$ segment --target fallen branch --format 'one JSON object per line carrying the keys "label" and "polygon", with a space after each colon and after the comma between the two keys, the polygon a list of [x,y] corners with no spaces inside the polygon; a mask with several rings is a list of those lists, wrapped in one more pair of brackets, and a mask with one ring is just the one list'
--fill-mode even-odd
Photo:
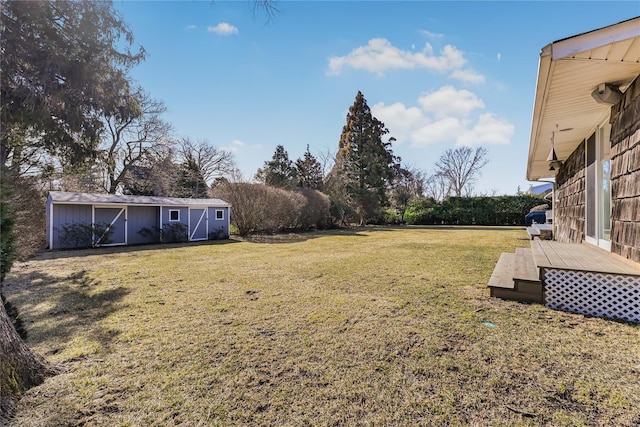
{"label": "fallen branch", "polygon": [[515,408],[508,405],[505,405],[507,409],[511,411],[522,415],[526,417],[532,418],[536,417],[536,415],[532,413]]}

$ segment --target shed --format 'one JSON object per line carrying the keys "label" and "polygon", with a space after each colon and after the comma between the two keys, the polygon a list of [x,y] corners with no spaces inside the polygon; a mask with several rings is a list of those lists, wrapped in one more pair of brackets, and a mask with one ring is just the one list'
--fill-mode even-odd
{"label": "shed", "polygon": [[194,199],[163,197],[81,193],[52,191],[49,195],[46,206],[47,234],[47,244],[49,249],[63,249],[87,247],[129,245],[223,239],[229,237],[230,224],[229,220],[231,204],[219,199]]}

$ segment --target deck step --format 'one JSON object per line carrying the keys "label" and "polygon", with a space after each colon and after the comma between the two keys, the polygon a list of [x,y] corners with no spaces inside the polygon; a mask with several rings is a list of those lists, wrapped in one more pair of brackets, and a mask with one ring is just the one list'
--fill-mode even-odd
{"label": "deck step", "polygon": [[526,302],[543,302],[542,284],[539,279],[538,270],[534,263],[531,249],[523,248],[517,248],[515,253],[502,253],[496,265],[487,285],[490,289],[490,296],[498,298]]}
{"label": "deck step", "polygon": [[528,293],[507,289],[495,288],[491,288],[491,297],[514,301],[536,303],[543,303],[543,299],[541,295],[538,294]]}
{"label": "deck step", "polygon": [[533,227],[533,226],[531,227],[526,227],[526,230],[530,238],[530,240],[533,240],[535,237],[539,237],[541,235],[540,231]]}
{"label": "deck step", "polygon": [[534,262],[533,254],[531,248],[516,248],[516,262],[515,267],[514,280],[528,281],[533,282],[540,282],[539,275],[539,271]]}
{"label": "deck step", "polygon": [[513,279],[514,275],[516,258],[516,254],[512,253],[502,253],[494,269],[487,286],[493,288],[514,289],[514,284]]}

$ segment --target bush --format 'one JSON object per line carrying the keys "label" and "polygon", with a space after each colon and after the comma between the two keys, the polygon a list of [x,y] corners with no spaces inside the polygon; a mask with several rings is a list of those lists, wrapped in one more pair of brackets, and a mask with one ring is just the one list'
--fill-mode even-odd
{"label": "bush", "polygon": [[438,224],[442,222],[441,213],[441,205],[432,198],[414,198],[409,204],[405,212],[404,219],[407,224],[422,225]]}
{"label": "bush", "polygon": [[225,227],[220,227],[208,233],[208,240],[219,240],[228,239],[229,237],[224,228]]}
{"label": "bush", "polygon": [[328,196],[316,190],[310,189],[300,189],[296,191],[305,198],[305,203],[300,212],[298,221],[299,227],[306,230],[315,228],[321,230],[331,227],[330,201]]}
{"label": "bush", "polygon": [[257,232],[277,232],[289,229],[297,229],[324,228],[330,223],[329,216],[329,198],[316,190],[295,190],[291,191],[262,184],[244,183],[233,183],[226,181],[219,182],[212,190],[213,195],[232,204],[231,217],[231,222],[241,236]]}
{"label": "bush", "polygon": [[381,220],[382,224],[389,225],[397,225],[402,223],[402,219],[399,213],[394,209],[386,209],[382,211],[382,216]]}
{"label": "bush", "polygon": [[528,195],[520,195],[516,196],[480,197],[451,197],[438,204],[434,199],[426,198],[414,199],[410,204],[405,215],[405,221],[409,224],[427,225],[432,224],[469,225],[486,225],[490,226],[503,225],[524,225],[526,215],[532,207],[539,205],[545,200],[540,197]]}
{"label": "bush", "polygon": [[155,226],[154,226],[150,228],[148,227],[143,227],[137,232],[143,237],[148,238],[153,242],[160,243],[161,241],[161,229]]}
{"label": "bush", "polygon": [[86,224],[88,223],[68,223],[63,225],[60,235],[61,246],[67,248],[88,248],[94,246],[112,243],[111,237],[113,233],[112,227],[111,229],[107,223]]}
{"label": "bush", "polygon": [[177,223],[165,224],[163,225],[161,235],[161,239],[162,243],[179,243],[188,241],[188,230],[187,225],[182,223],[176,222]]}
{"label": "bush", "polygon": [[2,198],[4,202],[10,206],[13,225],[15,256],[21,260],[27,259],[46,246],[46,228],[45,205],[46,198],[38,188],[38,183],[35,178],[19,176],[3,167],[1,181],[4,188]]}

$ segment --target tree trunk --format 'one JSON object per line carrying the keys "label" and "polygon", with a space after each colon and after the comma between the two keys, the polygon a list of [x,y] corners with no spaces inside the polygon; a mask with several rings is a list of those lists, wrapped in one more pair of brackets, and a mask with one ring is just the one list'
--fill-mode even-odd
{"label": "tree trunk", "polygon": [[28,389],[42,383],[46,377],[55,373],[55,369],[42,357],[32,352],[18,334],[6,311],[4,303],[0,303],[0,422],[9,417],[16,400]]}

